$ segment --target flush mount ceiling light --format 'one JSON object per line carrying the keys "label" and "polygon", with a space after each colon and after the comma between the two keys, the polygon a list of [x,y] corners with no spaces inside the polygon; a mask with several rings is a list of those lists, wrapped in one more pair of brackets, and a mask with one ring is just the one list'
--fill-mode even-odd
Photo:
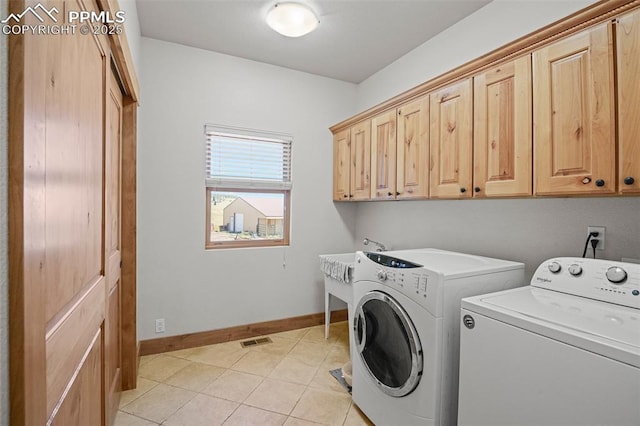
{"label": "flush mount ceiling light", "polygon": [[266,22],[272,29],[281,34],[288,37],[299,37],[309,33],[315,29],[319,23],[318,19],[312,10],[303,4],[292,2],[281,2],[274,5],[269,11],[266,18]]}

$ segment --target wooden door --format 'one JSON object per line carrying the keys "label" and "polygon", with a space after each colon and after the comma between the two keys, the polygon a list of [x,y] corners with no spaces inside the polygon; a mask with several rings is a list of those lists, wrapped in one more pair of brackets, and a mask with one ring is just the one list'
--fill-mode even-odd
{"label": "wooden door", "polygon": [[112,70],[107,82],[106,107],[105,172],[105,252],[106,303],[104,332],[105,336],[105,359],[106,425],[113,424],[119,403],[121,386],[121,326],[120,319],[121,311],[120,306],[121,288],[120,284],[121,270],[121,184],[122,132],[123,104],[122,94],[119,83]]}
{"label": "wooden door", "polygon": [[371,119],[371,199],[381,200],[386,199],[394,199],[396,195],[396,114],[394,109],[378,115]]}
{"label": "wooden door", "polygon": [[[105,76],[109,75],[109,45],[106,38],[89,35],[38,35],[9,38],[11,57],[9,73],[10,85],[9,174],[10,220],[10,363],[11,425],[102,425],[105,421],[105,348],[105,309],[109,275],[105,250],[108,210],[105,203]],[[86,1],[42,1],[42,7],[59,11],[78,10],[99,11],[96,4]],[[36,3],[16,1],[10,4],[11,12],[17,14]],[[33,14],[25,14],[23,23],[31,25],[41,24]]]}
{"label": "wooden door", "polygon": [[351,146],[350,159],[351,163],[350,184],[350,194],[353,200],[366,200],[370,198],[371,178],[370,180],[371,160],[370,148],[371,146],[371,120],[366,120],[351,127]]}
{"label": "wooden door", "polygon": [[530,54],[515,60],[490,69],[474,77],[474,178],[474,197],[527,196],[532,194],[532,126],[531,63]]}
{"label": "wooden door", "polygon": [[640,10],[635,10],[619,18],[616,25],[618,88],[618,119],[619,151],[618,162],[619,166],[618,185],[620,192],[624,194],[640,193],[640,83],[639,79],[640,73]]}
{"label": "wooden door", "polygon": [[611,24],[605,23],[554,43],[533,53],[534,149],[535,193],[539,195],[615,193],[616,189],[615,154],[615,122],[613,98],[614,88],[613,70],[612,29]]}
{"label": "wooden door", "polygon": [[344,201],[351,199],[350,186],[350,171],[351,167],[350,158],[351,142],[349,128],[337,133],[333,137],[333,201]]}
{"label": "wooden door", "polygon": [[429,116],[427,95],[399,107],[397,113],[398,117],[397,132],[397,171],[396,175],[397,199],[426,198],[428,194],[429,154]]}
{"label": "wooden door", "polygon": [[470,78],[443,88],[430,95],[430,198],[471,198],[473,141],[472,116],[472,83]]}

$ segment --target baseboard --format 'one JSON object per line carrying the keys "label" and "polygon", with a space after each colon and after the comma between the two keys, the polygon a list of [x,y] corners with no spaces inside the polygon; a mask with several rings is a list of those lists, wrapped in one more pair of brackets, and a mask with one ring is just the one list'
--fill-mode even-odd
{"label": "baseboard", "polygon": [[[140,341],[139,352],[140,356],[167,352],[249,338],[324,324],[324,312],[313,314],[257,323],[201,332],[152,339]],[[348,317],[347,309],[332,311],[331,322],[347,321]]]}

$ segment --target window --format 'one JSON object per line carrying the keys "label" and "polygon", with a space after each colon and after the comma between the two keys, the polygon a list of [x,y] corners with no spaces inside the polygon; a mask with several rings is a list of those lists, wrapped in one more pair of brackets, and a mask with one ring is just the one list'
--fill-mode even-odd
{"label": "window", "polygon": [[291,174],[291,153],[292,137],[288,135],[209,125],[205,125],[206,147],[206,248],[219,248],[273,246],[289,245]]}

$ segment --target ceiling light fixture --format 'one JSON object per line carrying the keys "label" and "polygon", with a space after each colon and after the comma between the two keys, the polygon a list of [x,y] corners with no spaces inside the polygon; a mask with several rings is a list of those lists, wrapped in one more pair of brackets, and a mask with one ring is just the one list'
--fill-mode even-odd
{"label": "ceiling light fixture", "polygon": [[319,20],[311,9],[305,5],[293,2],[281,2],[274,5],[267,14],[266,21],[269,26],[275,31],[287,37],[299,37],[309,33],[318,26]]}

